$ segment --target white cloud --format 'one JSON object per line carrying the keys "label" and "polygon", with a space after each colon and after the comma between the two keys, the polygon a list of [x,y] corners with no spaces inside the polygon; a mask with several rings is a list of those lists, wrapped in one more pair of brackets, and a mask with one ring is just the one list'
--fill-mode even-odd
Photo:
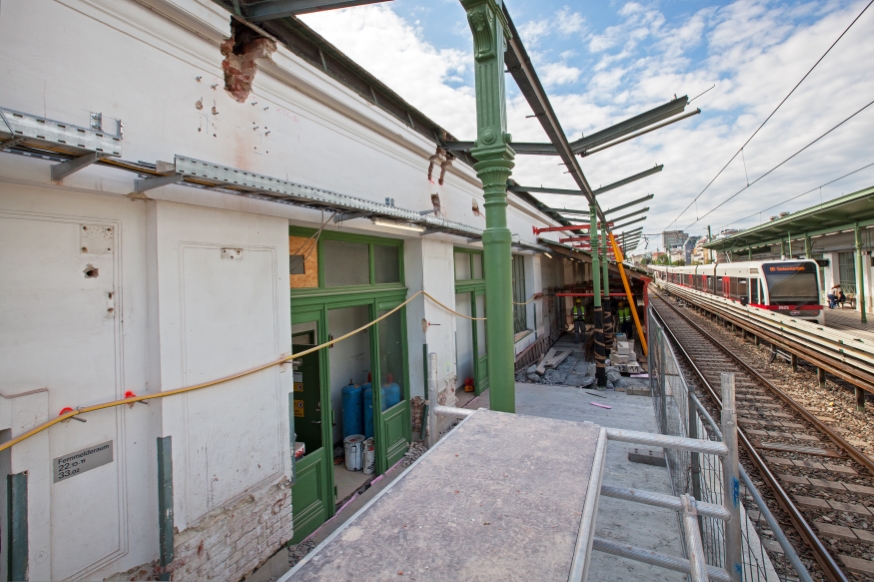
{"label": "white cloud", "polygon": [[561,85],[576,82],[579,78],[582,72],[581,70],[575,67],[569,66],[563,63],[548,63],[540,68],[540,76],[543,83],[547,86]]}
{"label": "white cloud", "polygon": [[466,87],[455,88],[446,83],[458,83],[473,63],[472,54],[453,49],[439,49],[426,42],[418,29],[402,18],[387,5],[374,5],[310,14],[300,18],[362,66],[416,107],[454,134],[460,136],[475,136],[475,100],[472,91]]}

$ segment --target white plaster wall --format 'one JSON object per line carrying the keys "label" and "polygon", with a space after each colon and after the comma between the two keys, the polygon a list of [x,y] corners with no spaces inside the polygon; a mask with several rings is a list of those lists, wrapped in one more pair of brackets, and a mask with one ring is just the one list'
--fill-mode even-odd
{"label": "white plaster wall", "polygon": [[[11,428],[13,437],[58,414],[62,408],[83,406],[124,397],[127,390],[140,394],[149,392],[147,369],[147,312],[145,274],[145,204],[76,192],[56,186],[37,187],[11,182],[0,174],[0,235],[4,245],[0,334],[0,417],[3,429]],[[156,459],[154,426],[150,421],[154,406],[121,407],[89,414],[87,424],[68,420],[12,448],[12,472],[28,471],[30,579],[57,579],[69,577],[96,577],[150,561],[157,556]],[[51,459],[112,439],[115,461],[59,483],[52,483]],[[82,252],[78,232],[85,226],[112,227],[111,252]],[[86,279],[83,272],[88,264],[98,269],[98,277]],[[74,543],[87,538],[88,544]]]}
{"label": "white plaster wall", "polygon": [[[161,376],[161,391],[215,379],[273,361],[290,353],[290,329],[287,222],[283,219],[163,202],[148,202],[155,226],[157,273],[149,273],[158,280]],[[176,527],[182,530],[218,507],[245,494],[247,490],[290,475],[288,397],[292,384],[290,366],[276,366],[212,388],[160,401],[163,417],[163,435],[173,435],[174,461],[174,506]],[[241,259],[222,258],[223,248],[241,249]]]}
{"label": "white plaster wall", "polygon": [[[237,104],[222,89],[220,42],[229,34],[229,14],[209,0],[4,0],[0,20],[0,59],[4,64],[4,82],[0,84],[0,105],[87,128],[91,112],[102,112],[106,131],[114,130],[114,119],[124,120],[123,158],[130,160],[169,160],[179,154],[375,200],[394,197],[400,207],[430,209],[430,194],[439,194],[447,218],[484,228],[484,204],[479,183],[472,168],[456,162],[442,187],[427,180],[427,160],[435,145],[282,47],[259,69],[249,101]],[[287,223],[318,225],[325,219],[320,212],[176,185],[149,191],[149,202],[129,200],[135,174],[94,165],[52,185],[49,162],[0,153],[0,209],[75,223],[87,220],[117,224],[115,349],[114,394],[156,392],[212,379],[268,362],[291,350],[287,266]],[[51,509],[46,459],[54,448],[51,431],[13,448],[12,469],[31,471],[31,577],[41,580],[75,574],[98,578],[157,558],[155,437],[173,435],[176,526],[182,531],[212,510],[288,474],[288,392],[291,388],[290,371],[272,368],[217,388],[112,412],[117,440],[118,544],[110,553],[96,558],[69,545],[64,563],[56,561],[51,536],[65,533]],[[412,396],[423,393],[421,344],[438,354],[440,378],[455,374],[454,316],[432,303],[419,298],[407,308]],[[411,292],[424,288],[450,308],[455,307],[452,244],[467,244],[463,239],[433,235],[405,239],[406,280]],[[21,379],[10,390],[49,385],[48,396],[27,397],[28,421],[9,426],[20,432],[57,413],[61,405],[91,404],[106,395],[81,391],[74,399],[52,387],[63,384],[59,375],[53,382]],[[516,240],[536,241],[530,226],[549,223],[511,194],[507,220]],[[63,374],[80,374],[100,353],[89,351]],[[369,221],[355,220],[335,228],[379,232]],[[220,258],[223,247],[242,248],[242,261]],[[64,433],[96,426],[72,422],[58,430]],[[57,332],[46,327],[34,331],[48,342]],[[80,557],[91,565],[80,567],[72,563]],[[437,324],[422,330],[421,319]]]}

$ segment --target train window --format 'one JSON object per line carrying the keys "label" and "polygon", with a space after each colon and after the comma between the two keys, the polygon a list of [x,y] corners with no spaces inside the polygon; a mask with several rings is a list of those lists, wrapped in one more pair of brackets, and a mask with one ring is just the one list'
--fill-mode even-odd
{"label": "train window", "polygon": [[738,298],[738,279],[734,277],[730,277],[729,297],[734,299]]}
{"label": "train window", "polygon": [[722,296],[723,294],[723,278],[721,277],[717,277],[717,287],[716,294]]}
{"label": "train window", "polygon": [[744,278],[740,278],[742,279],[738,279],[737,291],[739,300],[742,297],[747,297],[747,300],[749,300],[748,287],[748,280]]}
{"label": "train window", "polygon": [[757,278],[750,279],[751,284],[750,292],[751,290],[750,297],[750,303],[755,304],[759,304],[759,279]]}
{"label": "train window", "polygon": [[763,265],[763,269],[768,288],[770,298],[769,303],[773,305],[819,305],[819,288],[817,284],[817,265],[811,261],[804,262],[785,262]]}

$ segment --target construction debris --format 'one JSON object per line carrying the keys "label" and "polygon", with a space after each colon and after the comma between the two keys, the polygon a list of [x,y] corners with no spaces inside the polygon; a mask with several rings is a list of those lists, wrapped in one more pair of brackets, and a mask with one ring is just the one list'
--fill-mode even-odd
{"label": "construction debris", "polygon": [[412,443],[403,458],[402,463],[403,467],[408,467],[427,451],[427,447],[424,442],[418,441]]}

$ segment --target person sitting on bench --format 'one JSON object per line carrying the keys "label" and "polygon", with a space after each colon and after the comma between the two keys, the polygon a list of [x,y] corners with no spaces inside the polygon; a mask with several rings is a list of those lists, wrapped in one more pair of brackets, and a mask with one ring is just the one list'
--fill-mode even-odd
{"label": "person sitting on bench", "polygon": [[842,304],[846,301],[846,297],[842,290],[841,284],[835,284],[827,295],[829,302],[829,308],[832,309],[836,307],[837,305]]}

